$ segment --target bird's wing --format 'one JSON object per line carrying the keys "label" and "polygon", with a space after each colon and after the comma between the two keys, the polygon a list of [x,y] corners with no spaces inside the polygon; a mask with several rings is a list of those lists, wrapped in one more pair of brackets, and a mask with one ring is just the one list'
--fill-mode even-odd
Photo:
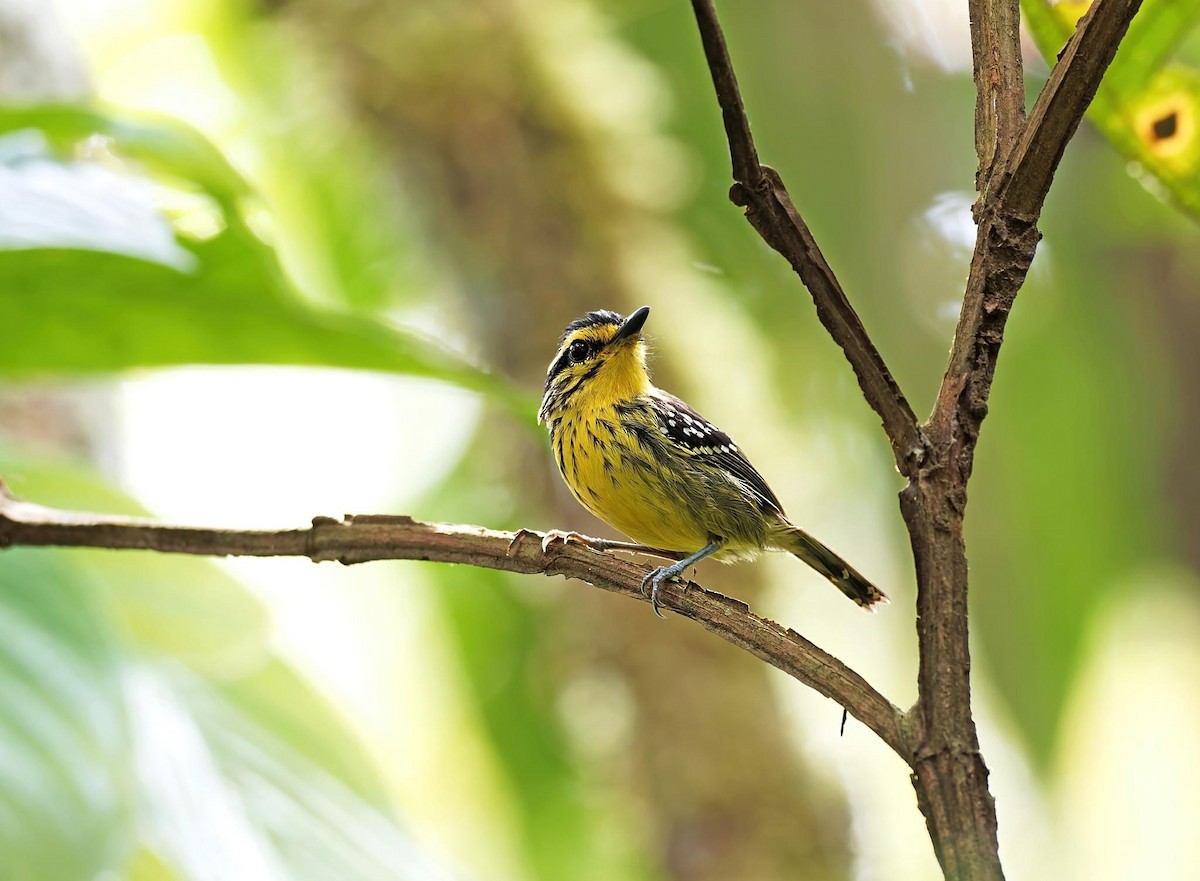
{"label": "bird's wing", "polygon": [[656,389],[651,397],[651,404],[658,421],[660,430],[666,439],[687,455],[701,457],[718,466],[742,483],[757,501],[762,509],[783,515],[783,508],[770,487],[729,436],[710,422],[685,402],[671,394]]}

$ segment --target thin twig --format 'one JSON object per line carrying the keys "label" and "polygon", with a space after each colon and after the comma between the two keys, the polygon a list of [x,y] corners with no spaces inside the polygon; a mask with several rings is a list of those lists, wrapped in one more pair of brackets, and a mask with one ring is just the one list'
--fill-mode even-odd
{"label": "thin twig", "polygon": [[[375,560],[421,560],[470,565],[511,572],[575,578],[605,590],[649,602],[640,589],[647,567],[576,542],[556,542],[543,549],[543,534],[531,531],[503,532],[471,526],[425,523],[406,516],[370,515],[314,518],[310,528],[282,530],[241,530],[179,526],[142,519],[58,510],[12,499],[0,481],[0,547],[43,546],[137,549],[209,556],[302,556],[317,561],[338,561],[346,565]],[[750,612],[745,604],[691,583],[664,583],[659,603],[777,668],[843,706],[907,761],[909,753],[902,735],[902,712],[846,665],[790,629]]]}
{"label": "thin twig", "polygon": [[726,42],[712,0],[693,0],[693,6],[710,73],[721,110],[731,156],[733,179],[748,188],[755,189],[759,186],[763,173]]}
{"label": "thin twig", "polygon": [[787,259],[811,293],[820,321],[848,358],[867,402],[876,411],[891,442],[899,469],[907,476],[923,456],[923,442],[912,409],[869,336],[776,171],[760,163],[722,30],[712,0],[691,0],[726,130],[735,185],[730,190],[731,201],[746,209],[747,219],[766,242]]}

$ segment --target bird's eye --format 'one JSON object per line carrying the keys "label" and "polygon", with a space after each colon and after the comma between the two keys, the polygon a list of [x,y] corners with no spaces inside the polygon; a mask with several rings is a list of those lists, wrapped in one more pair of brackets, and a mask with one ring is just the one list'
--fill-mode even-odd
{"label": "bird's eye", "polygon": [[589,346],[584,340],[575,340],[570,346],[568,350],[568,356],[573,363],[580,363],[588,358],[589,350]]}

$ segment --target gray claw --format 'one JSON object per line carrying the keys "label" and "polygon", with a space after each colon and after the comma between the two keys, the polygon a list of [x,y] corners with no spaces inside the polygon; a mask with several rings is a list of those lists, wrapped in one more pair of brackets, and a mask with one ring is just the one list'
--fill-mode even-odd
{"label": "gray claw", "polygon": [[658,598],[659,589],[663,576],[666,572],[666,567],[656,567],[647,574],[643,579],[640,586],[640,590],[644,595],[647,582],[650,582],[651,587],[650,592],[650,600],[655,614],[660,618],[666,619],[660,610]]}

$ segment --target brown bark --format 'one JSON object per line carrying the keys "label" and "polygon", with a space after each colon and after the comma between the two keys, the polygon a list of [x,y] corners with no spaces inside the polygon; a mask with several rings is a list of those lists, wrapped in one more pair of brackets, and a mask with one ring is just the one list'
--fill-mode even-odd
{"label": "brown bark", "polygon": [[[303,556],[316,562],[335,561],[348,565],[380,560],[419,560],[463,564],[523,574],[561,575],[648,602],[640,587],[649,567],[575,542],[554,542],[543,548],[544,534],[528,530],[511,533],[471,526],[425,523],[406,516],[376,515],[314,518],[310,528],[281,530],[241,530],[173,525],[142,519],[54,509],[14,499],[0,481],[0,549],[16,546],[73,547],[143,550],[211,556]],[[671,583],[663,584],[659,603],[760,658],[841,704],[895,750],[902,748],[898,709],[847,666],[791,630],[751,612],[743,602],[706,590],[694,583]]]}
{"label": "brown bark", "polygon": [[1057,166],[1140,4],[1139,0],[1096,0],[1062,53],[1026,122],[1017,0],[970,0],[971,26],[977,98],[975,135],[978,158],[977,241],[950,361],[931,418],[920,426],[792,201],[778,173],[760,163],[712,0],[691,0],[725,124],[735,182],[730,195],[765,242],[787,258],[813,297],[818,317],[850,361],[867,402],[879,413],[900,470],[910,481],[900,495],[901,511],[909,531],[917,576],[918,702],[904,720],[914,787],[942,870],[948,879],[1001,879],[996,816],[971,710],[967,598],[968,571],[963,529],[968,483],[1007,319],[1041,238],[1036,224]]}

